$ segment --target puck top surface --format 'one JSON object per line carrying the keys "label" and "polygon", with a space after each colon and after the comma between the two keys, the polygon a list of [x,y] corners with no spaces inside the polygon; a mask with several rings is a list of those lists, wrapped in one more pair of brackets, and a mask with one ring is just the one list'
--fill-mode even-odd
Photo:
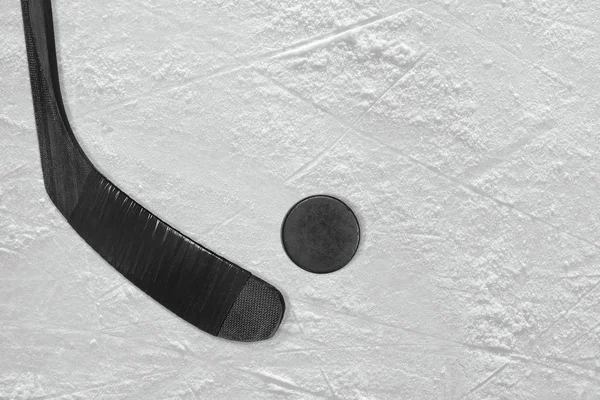
{"label": "puck top surface", "polygon": [[315,273],[328,273],[333,272],[343,267],[352,259],[358,248],[360,237],[360,229],[358,221],[352,210],[342,201],[334,197],[323,195],[307,197],[294,205],[285,217],[282,228],[282,239],[284,250],[292,261],[304,270]]}

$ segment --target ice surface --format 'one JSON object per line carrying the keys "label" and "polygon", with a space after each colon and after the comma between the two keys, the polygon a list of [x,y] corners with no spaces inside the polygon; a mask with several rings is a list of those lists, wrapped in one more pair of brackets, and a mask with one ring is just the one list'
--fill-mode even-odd
{"label": "ice surface", "polygon": [[[279,287],[286,297],[288,311],[279,333],[270,341],[248,345],[215,339],[180,321],[125,281],[74,233],[46,197],[43,186],[34,124],[19,1],[0,1],[0,399],[487,399],[600,400],[600,2],[593,0],[405,0],[221,0],[53,0],[63,93],[75,134],[99,169],[128,193],[180,230]],[[314,276],[292,265],[280,243],[280,225],[287,210],[301,198],[321,192],[343,198],[359,215],[363,234],[360,250],[348,267],[327,276]]]}

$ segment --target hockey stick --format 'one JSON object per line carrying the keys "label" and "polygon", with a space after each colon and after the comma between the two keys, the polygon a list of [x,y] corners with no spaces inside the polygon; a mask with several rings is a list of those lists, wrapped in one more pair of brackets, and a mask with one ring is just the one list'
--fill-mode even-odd
{"label": "hockey stick", "polygon": [[57,65],[51,4],[51,0],[21,0],[30,77],[44,182],[49,197],[77,233],[100,255],[119,272],[139,288],[177,315],[209,334],[236,341],[257,341],[272,337],[278,328],[286,308],[281,293],[274,287],[188,238],[155,216],[114,185],[95,168],[79,145],[70,127],[61,98]]}

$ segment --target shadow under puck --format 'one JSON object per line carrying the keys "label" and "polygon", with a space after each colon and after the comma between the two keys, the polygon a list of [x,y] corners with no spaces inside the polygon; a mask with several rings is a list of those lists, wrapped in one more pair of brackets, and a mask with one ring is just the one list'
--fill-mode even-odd
{"label": "shadow under puck", "polygon": [[343,267],[352,259],[358,248],[360,239],[360,229],[358,221],[354,213],[345,203],[338,199],[327,195],[316,195],[304,199],[294,205],[284,218],[281,235],[284,249],[289,258],[297,265],[304,270],[315,273],[328,273],[336,271]]}

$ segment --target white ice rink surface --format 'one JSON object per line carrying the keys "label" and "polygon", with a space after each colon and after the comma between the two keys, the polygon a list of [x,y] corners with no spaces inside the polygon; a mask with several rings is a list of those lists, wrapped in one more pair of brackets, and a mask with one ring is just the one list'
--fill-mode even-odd
{"label": "white ice rink surface", "polygon": [[[0,399],[477,399],[600,400],[600,2],[596,0],[408,0],[401,2],[379,0],[53,0],[63,95],[74,132],[98,168],[135,199],[189,236],[277,286],[286,298],[287,312],[278,334],[270,341],[252,344],[233,343],[209,336],[172,315],[125,280],[78,237],[47,198],[42,181],[19,1],[0,0]],[[279,227],[287,210],[304,196],[325,193],[345,199],[359,216],[363,232],[360,250],[348,267],[329,275],[313,275],[295,267],[282,250]]]}

